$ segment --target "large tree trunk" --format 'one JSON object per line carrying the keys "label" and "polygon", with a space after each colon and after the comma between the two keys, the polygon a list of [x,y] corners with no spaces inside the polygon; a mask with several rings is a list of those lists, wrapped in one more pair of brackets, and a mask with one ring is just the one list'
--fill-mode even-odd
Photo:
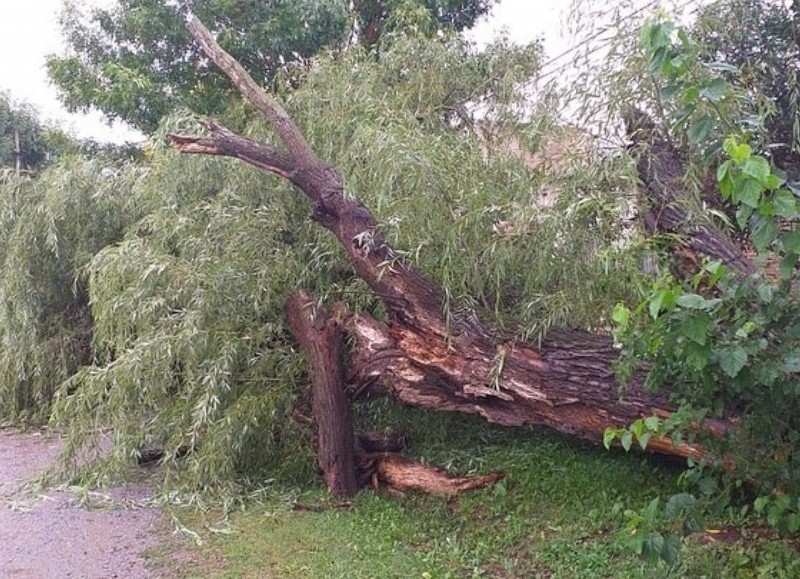
{"label": "large tree trunk", "polygon": [[[622,393],[611,366],[619,355],[610,337],[572,330],[552,329],[539,346],[496,339],[496,333],[475,319],[460,319],[449,325],[443,314],[444,297],[441,288],[399,259],[385,242],[374,216],[359,201],[344,196],[341,174],[317,157],[283,108],[257,86],[237,62],[224,52],[197,19],[190,15],[188,26],[206,53],[227,74],[246,98],[269,119],[284,145],[285,151],[238,136],[214,121],[209,122],[210,137],[170,136],[174,144],[184,153],[232,156],[289,180],[313,201],[312,219],[333,233],[344,247],[355,271],[384,302],[388,316],[383,324],[364,314],[354,316],[346,327],[357,339],[358,347],[349,372],[358,384],[381,379],[398,399],[414,406],[477,414],[490,421],[508,426],[543,425],[564,433],[599,443],[607,427],[620,428],[643,416],[668,416],[672,411],[666,395],[645,394],[638,379]],[[703,455],[702,446],[653,437],[647,449],[686,457]],[[703,428],[719,434],[728,426],[723,422],[707,421]],[[722,234],[709,230],[708,238]]]}
{"label": "large tree trunk", "polygon": [[337,323],[304,292],[300,291],[289,299],[286,307],[288,324],[298,342],[306,353],[311,383],[311,403],[317,425],[317,461],[323,473],[329,492],[335,496],[352,497],[356,492],[355,444],[350,404],[345,393],[344,370],[342,364],[342,333]]}
{"label": "large tree trunk", "polygon": [[756,272],[755,266],[739,247],[709,219],[701,214],[702,206],[697,197],[686,184],[684,166],[679,152],[671,142],[659,132],[647,114],[634,109],[626,120],[626,130],[638,154],[637,166],[643,190],[647,197],[648,211],[643,216],[646,229],[650,234],[663,233],[677,234],[683,238],[681,243],[685,251],[680,252],[697,266],[703,256],[720,261],[733,271],[744,277]]}

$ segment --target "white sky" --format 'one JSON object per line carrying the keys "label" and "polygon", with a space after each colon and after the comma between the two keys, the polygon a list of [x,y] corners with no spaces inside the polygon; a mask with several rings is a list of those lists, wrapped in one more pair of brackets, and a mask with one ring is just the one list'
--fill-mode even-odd
{"label": "white sky", "polygon": [[[119,126],[109,127],[99,114],[79,115],[67,113],[59,103],[55,90],[49,83],[44,64],[46,55],[63,51],[57,20],[63,0],[0,0],[0,56],[0,91],[9,92],[13,99],[34,105],[45,120],[57,122],[78,137],[92,137],[98,140],[120,142],[140,139],[138,135]],[[505,29],[512,40],[522,43],[543,37],[548,55],[553,56],[564,50],[565,42],[560,36],[561,12],[568,7],[570,0],[501,0],[489,18],[479,23],[469,36],[481,44]],[[106,4],[109,0],[82,0],[89,5]]]}

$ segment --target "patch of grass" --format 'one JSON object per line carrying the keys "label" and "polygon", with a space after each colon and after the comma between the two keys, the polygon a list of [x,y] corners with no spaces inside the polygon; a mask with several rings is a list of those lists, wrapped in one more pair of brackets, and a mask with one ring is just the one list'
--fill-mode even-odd
{"label": "patch of grass", "polygon": [[[690,538],[679,568],[649,567],[620,543],[619,530],[624,526],[623,508],[640,508],[656,496],[674,493],[678,470],[650,457],[606,451],[540,430],[496,428],[471,418],[394,409],[390,411],[392,422],[410,435],[409,454],[462,475],[503,469],[508,476],[497,486],[451,499],[411,493],[398,497],[367,491],[360,493],[350,509],[331,506],[320,485],[299,496],[298,503],[327,506],[321,512],[293,511],[287,500],[268,501],[229,515],[230,534],[205,534],[198,565],[181,569],[180,577],[324,577],[328,578],[453,577],[611,577],[753,576],[789,566],[794,551],[779,541],[763,541],[757,545],[708,545]],[[187,515],[190,525],[200,523],[196,515]]]}

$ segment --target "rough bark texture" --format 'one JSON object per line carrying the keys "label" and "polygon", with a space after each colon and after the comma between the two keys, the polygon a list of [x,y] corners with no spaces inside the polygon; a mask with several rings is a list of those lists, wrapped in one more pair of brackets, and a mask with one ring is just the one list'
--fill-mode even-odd
{"label": "rough bark texture", "polygon": [[[354,317],[347,326],[359,342],[351,373],[359,383],[384,380],[398,399],[415,406],[477,414],[502,425],[541,425],[599,443],[606,427],[622,428],[641,416],[670,415],[671,409],[665,397],[649,395],[635,382],[621,395],[611,366],[618,356],[610,337],[569,330],[551,330],[540,346],[498,341],[494,331],[473,319],[460,319],[449,325],[443,315],[443,292],[438,286],[396,257],[382,236],[371,213],[359,201],[344,196],[340,173],[314,155],[287,114],[272,98],[262,92],[234,60],[223,52],[200,22],[191,16],[188,25],[210,58],[222,68],[241,91],[271,121],[287,152],[237,136],[215,122],[208,123],[210,137],[171,136],[181,152],[231,156],[279,175],[295,184],[313,202],[312,218],[335,235],[345,249],[355,271],[384,302],[388,315],[385,325],[363,314]],[[648,447],[651,451],[697,457],[704,453],[701,446],[653,438]],[[653,168],[654,183],[665,183],[676,176],[669,163]],[[710,422],[706,426],[713,432],[723,432],[726,424]],[[703,244],[704,252],[716,255],[716,241]]]}
{"label": "rough bark texture", "polygon": [[292,332],[306,354],[311,384],[311,401],[317,427],[317,460],[330,494],[342,497],[353,497],[357,491],[355,462],[355,445],[350,404],[345,394],[344,373],[342,363],[342,333],[338,325],[328,315],[324,308],[318,307],[306,293],[301,291],[294,295],[287,303],[287,319]]}
{"label": "rough bark texture", "polygon": [[756,268],[740,247],[736,244],[710,220],[705,220],[703,215],[689,216],[690,209],[697,213],[702,206],[695,201],[695,196],[688,190],[684,180],[685,169],[679,152],[669,140],[660,134],[648,116],[640,111],[633,111],[627,120],[627,132],[639,154],[638,171],[650,208],[643,217],[648,233],[674,233],[684,236],[684,245],[690,253],[683,252],[685,256],[699,263],[701,255],[715,260],[719,260],[732,270],[746,276],[755,273]]}

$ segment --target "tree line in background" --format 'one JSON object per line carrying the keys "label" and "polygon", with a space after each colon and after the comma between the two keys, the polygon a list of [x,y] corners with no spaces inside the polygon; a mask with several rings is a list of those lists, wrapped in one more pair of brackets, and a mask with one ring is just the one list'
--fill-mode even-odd
{"label": "tree line in background", "polygon": [[[701,8],[689,31],[661,19],[619,17],[609,55],[585,87],[605,89],[606,102],[585,98],[581,106],[612,124],[633,108],[646,111],[658,136],[634,158],[625,151],[573,145],[591,139],[561,118],[564,100],[582,96],[575,87],[543,89],[534,101],[526,88],[543,63],[540,46],[514,47],[500,40],[479,53],[456,35],[492,7],[484,1],[230,2],[208,0],[186,6],[207,24],[221,45],[282,102],[315,152],[338,167],[346,192],[368,207],[396,256],[442,287],[443,315],[455,338],[474,329],[473,315],[499,330],[498,344],[545,341],[557,328],[614,334],[621,347],[620,376],[672,391],[675,421],[649,418],[606,433],[627,447],[663,436],[694,438],[691,425],[705,419],[743,416],[742,436],[701,440],[713,452],[690,473],[698,486],[645,523],[697,524],[699,504],[726,505],[747,499],[784,532],[800,530],[800,505],[796,486],[798,338],[795,310],[796,219],[798,6],[759,0],[721,0]],[[49,71],[69,108],[97,108],[152,135],[138,159],[84,154],[59,133],[41,127],[32,113],[8,103],[0,111],[0,163],[10,167],[16,160],[8,135],[18,132],[32,178],[9,174],[2,177],[0,315],[0,416],[11,419],[52,420],[70,432],[70,452],[88,448],[103,427],[114,427],[114,450],[91,466],[96,477],[122,470],[147,448],[165,451],[168,483],[196,489],[237,483],[268,471],[307,480],[313,471],[313,435],[297,414],[309,414],[304,360],[285,320],[284,306],[296,287],[305,289],[320,302],[381,320],[392,314],[356,273],[342,246],[306,219],[312,207],[287,184],[221,159],[181,156],[164,143],[166,134],[203,131],[199,115],[212,115],[242,135],[275,145],[269,126],[253,115],[184,29],[182,11],[158,0],[124,0],[115,8],[83,14],[71,7],[63,15],[70,53],[49,60]],[[643,160],[656,159],[656,141],[677,150],[686,197],[681,226],[654,238],[630,217]],[[685,224],[734,233],[754,258],[754,271],[773,261],[772,278],[750,278],[685,251]],[[357,424],[374,419],[375,408],[368,403],[355,408]],[[656,275],[640,265],[660,254]],[[501,377],[505,351],[498,347],[494,361]],[[663,538],[646,546],[661,553]]]}

